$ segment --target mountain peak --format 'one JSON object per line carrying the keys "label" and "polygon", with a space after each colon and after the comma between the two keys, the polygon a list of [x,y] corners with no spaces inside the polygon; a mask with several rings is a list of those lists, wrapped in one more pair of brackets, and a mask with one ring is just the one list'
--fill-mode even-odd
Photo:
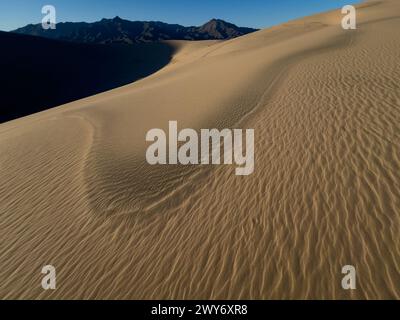
{"label": "mountain peak", "polygon": [[220,19],[213,18],[209,21],[200,27],[199,30],[201,33],[205,33],[210,35],[214,39],[229,39],[233,38],[249,33],[256,31],[256,29],[246,28],[242,28],[237,26],[233,24]]}
{"label": "mountain peak", "polygon": [[231,24],[221,19],[213,18],[212,19],[205,23],[203,26],[208,25],[223,24],[228,24],[232,25]]}

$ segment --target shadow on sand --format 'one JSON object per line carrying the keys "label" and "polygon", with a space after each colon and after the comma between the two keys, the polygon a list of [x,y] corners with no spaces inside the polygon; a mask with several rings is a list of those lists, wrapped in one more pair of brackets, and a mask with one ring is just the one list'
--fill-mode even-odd
{"label": "shadow on sand", "polygon": [[4,32],[0,32],[0,86],[1,90],[0,123],[21,117],[124,85],[128,84],[145,77],[157,71],[169,63],[174,52],[174,47],[166,43],[157,43],[109,45],[101,45],[79,44]]}

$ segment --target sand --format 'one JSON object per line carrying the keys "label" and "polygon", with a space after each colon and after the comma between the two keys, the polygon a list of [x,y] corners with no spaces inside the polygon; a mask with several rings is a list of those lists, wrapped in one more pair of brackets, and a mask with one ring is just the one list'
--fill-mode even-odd
{"label": "sand", "polygon": [[[341,12],[335,11],[301,19],[225,42],[174,43],[178,48],[171,63],[151,76],[129,85],[0,125],[0,298],[39,299],[208,299],[400,299],[400,69],[398,61],[400,52],[400,1],[366,2],[358,6],[358,30],[346,31],[340,27]],[[145,133],[152,128],[167,128],[169,120],[177,120],[181,128],[253,128],[255,132],[255,172],[248,177],[235,176],[233,166],[149,166],[145,160]],[[49,263],[57,269],[57,290],[44,291],[41,287],[41,268]],[[349,263],[357,269],[357,289],[346,291],[341,288],[341,268]]]}

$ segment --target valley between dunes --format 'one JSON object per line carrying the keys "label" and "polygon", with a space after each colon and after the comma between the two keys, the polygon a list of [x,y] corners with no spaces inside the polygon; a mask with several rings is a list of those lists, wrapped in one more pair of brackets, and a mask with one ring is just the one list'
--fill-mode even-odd
{"label": "valley between dunes", "polygon": [[[400,62],[400,0],[366,2],[357,6],[358,30],[342,30],[340,10],[304,18],[228,41],[172,42],[177,50],[171,62],[155,74],[132,84],[0,125],[0,298],[7,299],[359,299],[400,299]],[[255,172],[249,176],[235,176],[235,166],[150,166],[145,162],[146,132],[153,128],[167,129],[169,120],[177,120],[180,128],[253,128],[255,132]],[[41,287],[42,266],[55,265],[57,272],[57,290],[44,291]],[[357,290],[343,291],[341,268],[349,263],[357,269]]]}

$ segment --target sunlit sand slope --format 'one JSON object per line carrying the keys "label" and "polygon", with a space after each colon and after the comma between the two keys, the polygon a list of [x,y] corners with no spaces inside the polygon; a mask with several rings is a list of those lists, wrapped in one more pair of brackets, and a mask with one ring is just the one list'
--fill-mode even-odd
{"label": "sunlit sand slope", "polygon": [[[340,27],[341,13],[336,11],[302,19],[226,42],[176,43],[177,53],[169,65],[155,74],[136,83],[31,116],[0,125],[0,298],[50,298],[243,299],[287,298],[294,299],[363,299],[400,298],[400,36],[400,1],[366,2],[358,7],[358,30],[346,31]],[[255,172],[248,177],[235,176],[233,166],[149,166],[145,160],[145,133],[152,128],[167,128],[169,120],[177,120],[180,128],[255,128]],[[44,292],[41,287],[41,268],[49,263],[57,269],[57,290]],[[344,291],[341,286],[343,265],[355,265],[357,272],[357,290]]]}

